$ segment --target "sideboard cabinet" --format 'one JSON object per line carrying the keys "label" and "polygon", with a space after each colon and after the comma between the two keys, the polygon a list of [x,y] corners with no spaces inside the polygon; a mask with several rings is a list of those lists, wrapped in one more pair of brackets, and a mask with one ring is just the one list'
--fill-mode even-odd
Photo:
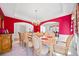
{"label": "sideboard cabinet", "polygon": [[2,54],[11,50],[12,46],[12,34],[0,34],[0,54]]}

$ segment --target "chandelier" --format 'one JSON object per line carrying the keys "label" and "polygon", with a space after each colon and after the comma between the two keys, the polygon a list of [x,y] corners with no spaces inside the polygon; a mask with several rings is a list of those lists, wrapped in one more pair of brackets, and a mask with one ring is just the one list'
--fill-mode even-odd
{"label": "chandelier", "polygon": [[38,10],[36,9],[34,10],[35,14],[35,21],[34,19],[32,23],[35,25],[39,25],[40,23],[40,21],[38,19]]}

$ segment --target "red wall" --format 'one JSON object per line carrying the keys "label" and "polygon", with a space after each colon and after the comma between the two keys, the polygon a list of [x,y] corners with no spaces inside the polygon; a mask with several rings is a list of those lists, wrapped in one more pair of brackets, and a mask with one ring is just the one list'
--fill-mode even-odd
{"label": "red wall", "polygon": [[23,22],[28,23],[34,25],[30,22],[22,20],[9,17],[5,16],[4,17],[4,28],[8,29],[10,33],[11,32],[14,32],[14,23],[19,22]]}
{"label": "red wall", "polygon": [[[73,32],[74,30],[71,32],[71,14],[65,16],[59,17],[58,18],[52,19],[51,20],[47,20],[47,21],[41,22],[41,24],[37,26],[36,26],[33,24],[31,22],[25,21],[24,20],[16,19],[15,18],[7,17],[7,16],[4,16],[4,14],[0,7],[0,15],[3,15],[4,16],[4,28],[7,28],[9,30],[9,32],[14,32],[14,23],[16,23],[16,22],[26,22],[26,23],[32,24],[34,26],[34,32],[40,32],[40,27],[43,24],[47,22],[59,22],[59,34],[73,34]],[[72,27],[72,29],[74,29],[74,26]],[[73,24],[72,24],[73,25]]]}
{"label": "red wall", "polygon": [[38,26],[34,25],[34,32],[40,32],[40,25],[36,25]]}
{"label": "red wall", "polygon": [[14,32],[14,23],[19,22],[24,22],[32,24],[34,27],[34,32],[38,32],[36,31],[40,32],[40,26],[45,23],[48,22],[59,22],[59,34],[72,34],[71,30],[70,32],[71,28],[71,14],[69,15],[63,16],[58,18],[49,20],[43,22],[42,21],[40,25],[36,26],[30,22],[22,20],[9,17],[5,16],[4,19],[4,27],[8,29],[10,33],[11,32]]}
{"label": "red wall", "polygon": [[47,22],[59,22],[59,34],[73,34],[73,32],[71,32],[71,16],[73,15],[70,14],[65,16],[64,16],[53,19],[45,21],[40,24],[41,25]]}
{"label": "red wall", "polygon": [[59,23],[60,22],[59,28],[60,26],[59,31],[59,33],[62,34],[71,34],[71,15],[68,15],[66,16],[58,18],[60,19]]}

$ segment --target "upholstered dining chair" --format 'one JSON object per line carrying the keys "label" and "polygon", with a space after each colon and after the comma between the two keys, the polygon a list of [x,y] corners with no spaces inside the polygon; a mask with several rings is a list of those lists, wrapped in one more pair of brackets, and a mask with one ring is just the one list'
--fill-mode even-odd
{"label": "upholstered dining chair", "polygon": [[43,36],[45,34],[42,32],[36,32],[35,35],[39,37]]}
{"label": "upholstered dining chair", "polygon": [[32,32],[28,32],[28,39],[27,46],[30,48],[34,47],[33,46],[33,40],[32,42],[33,33]]}
{"label": "upholstered dining chair", "polygon": [[56,44],[54,46],[54,52],[64,55],[68,56],[66,55],[68,55],[68,51],[70,46],[70,44],[73,38],[73,35],[69,35],[66,40],[67,41],[56,41]]}
{"label": "upholstered dining chair", "polygon": [[56,45],[55,37],[55,33],[51,32],[53,33],[45,33],[45,38],[46,36],[47,40],[45,40],[44,39],[43,44],[47,44],[49,47],[49,55],[52,56],[53,54],[54,49],[53,51],[54,47],[55,43]]}
{"label": "upholstered dining chair", "polygon": [[33,52],[35,56],[42,56],[47,54],[48,52],[48,47],[43,45],[39,34],[38,36],[37,33],[34,33],[33,36],[33,40],[32,38],[33,42]]}
{"label": "upholstered dining chair", "polygon": [[32,33],[26,32],[19,32],[19,41],[22,46],[31,47],[32,47]]}
{"label": "upholstered dining chair", "polygon": [[19,34],[19,41],[22,46],[25,46],[28,42],[28,32],[18,32]]}
{"label": "upholstered dining chair", "polygon": [[53,54],[53,47],[55,43],[55,34],[53,33],[48,34],[47,32],[43,35],[41,36],[45,36],[40,38],[40,35],[37,35],[36,32],[33,38],[34,50],[34,54],[39,55],[47,55],[45,54],[52,56]]}

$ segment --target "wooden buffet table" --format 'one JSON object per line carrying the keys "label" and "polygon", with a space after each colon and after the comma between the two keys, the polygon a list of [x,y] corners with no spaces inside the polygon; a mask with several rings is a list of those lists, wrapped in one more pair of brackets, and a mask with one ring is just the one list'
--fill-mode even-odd
{"label": "wooden buffet table", "polygon": [[2,54],[11,50],[12,46],[12,34],[0,34],[0,54]]}

